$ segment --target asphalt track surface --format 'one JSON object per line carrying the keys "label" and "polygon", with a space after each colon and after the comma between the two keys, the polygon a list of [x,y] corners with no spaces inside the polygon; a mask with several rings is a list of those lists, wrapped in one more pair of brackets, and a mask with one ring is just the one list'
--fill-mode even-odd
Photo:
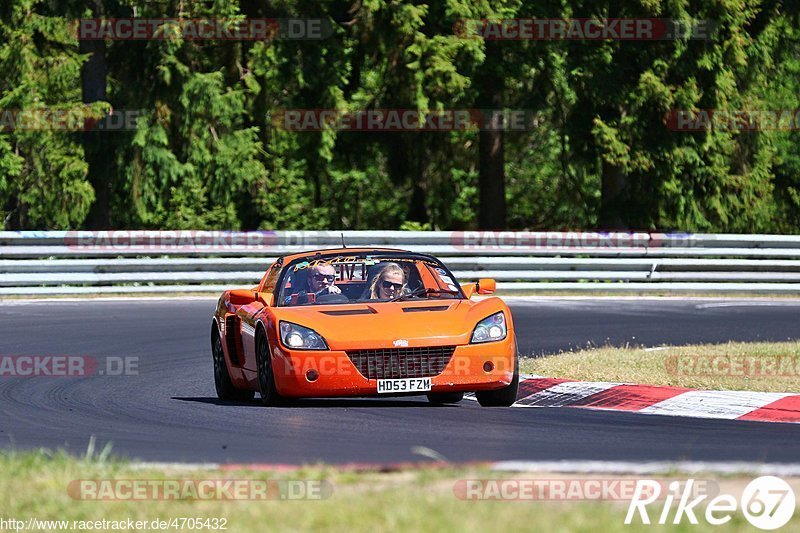
{"label": "asphalt track surface", "polygon": [[[135,459],[155,461],[262,463],[390,463],[431,460],[418,452],[421,446],[453,461],[534,460],[566,460],[581,459],[627,461],[666,460],[800,462],[800,425],[653,416],[569,408],[482,408],[467,399],[456,406],[432,407],[422,398],[387,399],[305,400],[292,407],[266,408],[255,403],[235,404],[217,402],[214,391],[208,333],[214,300],[164,300],[0,303],[0,355],[85,355],[99,358],[129,356],[139,357],[138,376],[0,378],[0,448],[64,448],[75,454],[83,453],[92,434],[100,447],[111,441],[115,453]],[[799,301],[572,299],[517,301],[511,304],[522,352],[540,355],[587,345],[654,345],[708,342],[800,339]]]}

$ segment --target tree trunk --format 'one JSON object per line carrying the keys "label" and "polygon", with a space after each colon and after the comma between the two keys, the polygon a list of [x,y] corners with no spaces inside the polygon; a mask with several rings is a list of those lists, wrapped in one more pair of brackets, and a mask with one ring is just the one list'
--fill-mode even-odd
{"label": "tree trunk", "polygon": [[[499,230],[506,228],[506,211],[504,157],[504,138],[502,129],[488,129],[485,123],[479,132],[479,203],[478,224],[481,229]],[[486,46],[486,56],[481,73],[478,78],[478,107],[487,110],[501,110],[503,106],[504,82],[502,68],[502,50],[495,41],[487,41]]]}
{"label": "tree trunk", "polygon": [[[89,169],[88,174],[89,181],[95,192],[95,200],[87,216],[85,227],[92,229],[102,229],[111,227],[110,199],[111,178],[109,174],[113,151],[110,146],[107,131],[88,131],[83,133],[83,142],[85,154]],[[107,70],[106,47],[104,40],[81,40],[78,48],[82,54],[92,54],[81,69],[82,91],[82,99],[84,103],[90,103],[107,100],[106,87]],[[96,0],[92,7],[93,17],[103,17],[102,0]]]}
{"label": "tree trunk", "polygon": [[421,137],[417,134],[405,134],[411,135],[410,142],[403,143],[407,153],[407,160],[409,164],[408,170],[412,172],[411,178],[412,182],[412,194],[407,219],[411,221],[423,224],[430,222],[430,218],[427,207],[426,167],[425,162],[428,155],[424,145],[420,141]]}
{"label": "tree trunk", "polygon": [[626,186],[626,177],[622,168],[618,166],[612,165],[604,161],[602,165],[601,188],[601,204],[598,224],[601,229],[626,229],[624,207],[625,209],[625,199],[623,194]]}

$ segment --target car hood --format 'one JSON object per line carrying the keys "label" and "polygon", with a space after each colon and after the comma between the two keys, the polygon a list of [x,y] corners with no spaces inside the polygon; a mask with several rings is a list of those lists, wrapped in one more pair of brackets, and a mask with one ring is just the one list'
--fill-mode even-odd
{"label": "car hood", "polygon": [[[343,350],[365,348],[381,348],[454,345],[468,344],[477,322],[495,312],[506,309],[504,304],[497,298],[480,302],[465,300],[430,300],[422,302],[386,302],[277,308],[276,319],[290,321],[313,329],[325,338],[330,348],[334,350]],[[510,318],[506,312],[510,327]]]}

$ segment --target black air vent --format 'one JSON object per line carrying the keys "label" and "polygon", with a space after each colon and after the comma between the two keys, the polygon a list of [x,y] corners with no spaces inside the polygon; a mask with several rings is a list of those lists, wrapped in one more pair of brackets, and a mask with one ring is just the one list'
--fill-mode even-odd
{"label": "black air vent", "polygon": [[240,319],[235,315],[229,315],[226,317],[225,334],[229,356],[233,364],[239,366],[243,365],[243,351],[241,344]]}
{"label": "black air vent", "polygon": [[326,311],[321,311],[322,314],[333,316],[345,316],[354,315],[373,314],[377,312],[370,308],[365,308],[363,309],[334,310]]}
{"label": "black air vent", "polygon": [[426,307],[407,307],[403,308],[403,312],[415,312],[436,311],[444,311],[450,308],[447,306],[428,306]]}

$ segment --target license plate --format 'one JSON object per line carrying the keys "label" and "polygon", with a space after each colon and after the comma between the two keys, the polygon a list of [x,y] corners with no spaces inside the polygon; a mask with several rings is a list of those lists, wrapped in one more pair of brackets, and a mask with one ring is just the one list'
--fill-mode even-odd
{"label": "license plate", "polygon": [[388,393],[418,392],[431,391],[431,377],[426,378],[391,379],[381,379],[377,380],[377,391],[379,394]]}

